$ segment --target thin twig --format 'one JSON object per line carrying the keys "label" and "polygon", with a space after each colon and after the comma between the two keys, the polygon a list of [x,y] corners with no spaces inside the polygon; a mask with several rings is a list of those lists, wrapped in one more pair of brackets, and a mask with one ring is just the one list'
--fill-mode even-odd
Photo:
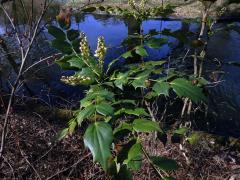
{"label": "thin twig", "polygon": [[182,118],[184,116],[185,112],[188,102],[189,98],[185,98],[184,100],[184,104],[182,109],[181,116]]}
{"label": "thin twig", "polygon": [[25,74],[27,72],[35,66],[50,59],[55,58],[57,56],[61,55],[61,53],[57,53],[55,54],[50,56],[43,59],[41,59],[30,66],[23,71],[22,74]]}
{"label": "thin twig", "polygon": [[47,178],[46,180],[49,180],[62,173],[76,166],[82,161],[87,158],[92,154],[90,153],[88,153],[88,154],[84,156],[72,165],[71,166],[64,169],[60,171],[59,171],[53,175]]}
{"label": "thin twig", "polygon": [[7,160],[4,156],[2,156],[3,160],[7,163],[11,170],[12,171],[13,179],[16,179],[13,167],[12,166]]}
{"label": "thin twig", "polygon": [[22,42],[19,37],[18,31],[17,30],[11,18],[6,10],[2,4],[0,4],[0,6],[3,11],[7,17],[15,31],[16,37],[17,40],[20,46],[21,54],[22,55],[20,68],[16,79],[12,88],[10,98],[8,103],[7,110],[5,115],[4,124],[1,136],[0,159],[1,158],[3,153],[5,142],[6,134],[8,125],[9,117],[10,112],[14,97],[16,90],[19,84],[20,79],[22,75],[22,73],[25,63],[30,51],[34,41],[39,27],[43,17],[45,14],[49,6],[46,5],[47,0],[45,0],[44,6],[41,14],[36,24],[33,35],[31,39],[27,49],[25,53],[24,52]]}
{"label": "thin twig", "polygon": [[27,163],[33,170],[36,174],[39,180],[40,179],[41,180],[41,178],[38,172],[35,168],[30,162],[23,151],[22,150],[19,145],[19,144],[18,142],[18,146],[20,153]]}
{"label": "thin twig", "polygon": [[[153,169],[160,178],[163,179],[164,177],[161,173],[160,171],[155,165],[150,158],[144,147],[142,145],[142,151],[147,160]],[[165,170],[164,173],[166,173]]]}
{"label": "thin twig", "polygon": [[[144,101],[150,115],[152,119],[152,121],[156,122],[156,119],[154,114],[152,110],[151,109],[150,104],[146,101]],[[155,137],[153,137],[156,141],[157,136],[157,132],[156,132],[152,135]]]}

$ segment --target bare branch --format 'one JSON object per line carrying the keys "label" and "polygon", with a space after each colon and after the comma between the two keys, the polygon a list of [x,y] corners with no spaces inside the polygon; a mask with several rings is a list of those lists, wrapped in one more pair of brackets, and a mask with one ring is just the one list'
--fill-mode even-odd
{"label": "bare branch", "polygon": [[19,71],[16,79],[13,85],[10,96],[8,104],[7,109],[4,120],[4,124],[1,136],[0,156],[0,158],[2,157],[5,143],[6,134],[9,121],[9,116],[15,93],[18,87],[20,79],[21,79],[22,75],[22,73],[25,63],[30,51],[37,34],[38,30],[39,27],[43,17],[45,14],[49,6],[52,1],[47,4],[47,0],[45,0],[43,9],[34,29],[34,31],[26,52],[24,52],[24,51],[21,39],[19,38],[19,34],[10,16],[4,7],[3,4],[0,4],[0,8],[2,9],[4,13],[7,17],[11,24],[15,32],[16,38],[20,46],[21,56],[21,63]]}

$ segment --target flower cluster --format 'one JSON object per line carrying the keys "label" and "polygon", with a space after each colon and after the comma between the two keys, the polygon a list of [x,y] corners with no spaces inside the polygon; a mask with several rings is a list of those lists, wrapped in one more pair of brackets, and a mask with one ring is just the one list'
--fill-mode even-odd
{"label": "flower cluster", "polygon": [[76,76],[67,76],[69,77],[63,76],[61,77],[61,81],[65,83],[66,84],[68,84],[74,86],[81,84],[87,83],[92,79],[89,77],[87,77],[79,75],[74,75]]}
{"label": "flower cluster", "polygon": [[104,64],[104,60],[106,53],[107,49],[105,43],[104,37],[99,37],[98,39],[98,43],[97,48],[95,52],[95,55],[93,55],[99,59],[99,64],[100,68],[102,68]]}
{"label": "flower cluster", "polygon": [[99,37],[98,39],[98,43],[97,48],[95,52],[95,55],[94,56],[100,59],[104,59],[104,58],[106,54],[107,49],[105,43],[104,37]]}
{"label": "flower cluster", "polygon": [[135,0],[129,0],[128,3],[131,7],[136,7],[136,3]]}
{"label": "flower cluster", "polygon": [[147,0],[141,0],[140,7],[143,8],[145,7]]}
{"label": "flower cluster", "polygon": [[224,12],[225,14],[227,9],[228,8],[225,7],[221,8],[219,12],[217,12],[217,14],[220,18],[223,14],[224,16]]}
{"label": "flower cluster", "polygon": [[81,39],[80,44],[80,49],[79,47],[82,56],[86,58],[90,56],[90,51],[87,39],[84,33],[81,33],[80,35]]}

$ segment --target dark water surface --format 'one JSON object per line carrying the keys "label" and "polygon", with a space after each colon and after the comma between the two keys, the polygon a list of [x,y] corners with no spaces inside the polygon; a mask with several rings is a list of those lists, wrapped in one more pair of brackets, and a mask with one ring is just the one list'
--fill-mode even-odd
{"label": "dark water surface", "polygon": [[[216,69],[214,63],[206,63],[206,70],[207,78],[218,78],[222,82],[215,87],[210,88],[210,105],[209,110],[212,115],[208,118],[199,120],[197,123],[201,130],[201,124],[207,129],[218,133],[240,137],[240,67],[226,64],[233,61],[240,64],[240,34],[234,31],[222,32],[218,33],[210,38],[208,49],[208,59],[212,61],[215,60],[221,62],[223,66],[212,76],[212,70]],[[78,16],[78,22],[74,16],[72,22],[72,28],[81,30],[87,35],[89,43],[94,52],[98,36],[104,36],[108,47],[108,54],[106,59],[111,60],[117,57],[127,49],[121,46],[122,41],[127,37],[129,33],[134,32],[134,27],[132,23],[134,23],[116,16],[102,15],[87,14]],[[80,87],[73,87],[65,85],[59,81],[61,75],[72,73],[70,72],[64,72],[56,65],[47,66],[42,64],[26,75],[26,83],[33,92],[35,96],[41,99],[48,104],[53,105],[58,104],[68,106],[73,102],[78,101],[83,94],[83,89]],[[46,57],[57,52],[48,45],[48,40],[52,38],[48,33],[46,29],[39,35],[37,43],[34,46],[30,56],[28,65],[42,57]],[[161,30],[165,29],[177,30],[185,28],[183,23],[179,20],[172,20],[150,19],[142,23],[142,28],[146,34],[151,29]],[[177,46],[178,42],[175,38],[169,37],[169,41],[173,46],[166,45],[158,50],[148,49],[149,57],[146,59],[153,60],[159,60],[168,57],[172,52],[173,48]],[[3,68],[2,69],[11,71],[11,67],[7,62],[4,50],[0,52],[0,64]],[[0,17],[0,35],[5,38],[6,28],[6,24],[2,17]],[[2,70],[1,75],[1,84],[4,89],[9,89],[8,82],[4,81],[8,76]],[[9,48],[12,50],[16,49],[13,37],[4,39],[10,44]],[[194,32],[199,26],[196,24],[190,24],[188,29]],[[226,23],[217,24],[222,27],[226,26]],[[214,122],[214,128],[207,123]],[[56,9],[51,16],[55,15],[57,11]],[[14,72],[12,76],[14,77]]]}

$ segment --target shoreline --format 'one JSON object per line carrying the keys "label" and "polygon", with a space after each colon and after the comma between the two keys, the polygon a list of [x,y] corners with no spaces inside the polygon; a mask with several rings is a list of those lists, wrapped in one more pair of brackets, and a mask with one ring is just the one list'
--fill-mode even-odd
{"label": "shoreline", "polygon": [[[201,18],[203,6],[202,6],[201,2],[197,2],[195,1],[192,3],[181,4],[177,3],[176,6],[175,11],[170,17],[169,19],[183,20],[184,19],[194,19]],[[228,21],[233,19],[237,21],[240,20],[240,4],[236,6],[237,11],[233,10],[231,11],[228,9],[225,14],[226,15],[224,15],[218,19],[221,21]],[[126,4],[116,3],[105,1],[104,3],[100,3],[89,5],[89,7],[94,6],[108,6],[124,8],[128,8],[130,7]],[[86,6],[86,3],[77,2],[73,3],[70,2],[65,5],[65,7],[71,7],[76,11],[78,12],[80,7],[82,7],[82,5]],[[216,4],[211,10],[210,12],[210,16],[214,18],[215,16],[216,18],[216,9],[220,8],[220,4]],[[149,6],[147,7],[151,7],[155,6],[160,5],[159,3],[151,4],[151,1]],[[173,0],[167,0],[169,3],[165,2],[165,5],[170,3],[172,5],[176,5],[170,2],[175,1]],[[94,13],[101,14],[107,14],[109,13],[96,12]],[[152,17],[155,18],[162,18],[160,17]],[[117,15],[115,14],[109,14],[112,15]],[[226,8],[230,8],[230,6]]]}
{"label": "shoreline", "polygon": [[[178,16],[174,14],[173,15],[166,17],[156,16],[158,17],[150,17],[146,20],[158,20],[175,21],[192,20],[194,20],[200,21],[202,17],[189,18]],[[224,16],[222,17],[221,17],[216,20],[218,23],[225,22],[240,22],[240,16]],[[83,14],[88,14],[107,16],[117,17],[122,18],[122,16],[117,14],[112,14],[100,12],[96,11],[97,12],[89,13],[84,13],[83,11]],[[77,9],[76,12],[73,13],[80,13]]]}

